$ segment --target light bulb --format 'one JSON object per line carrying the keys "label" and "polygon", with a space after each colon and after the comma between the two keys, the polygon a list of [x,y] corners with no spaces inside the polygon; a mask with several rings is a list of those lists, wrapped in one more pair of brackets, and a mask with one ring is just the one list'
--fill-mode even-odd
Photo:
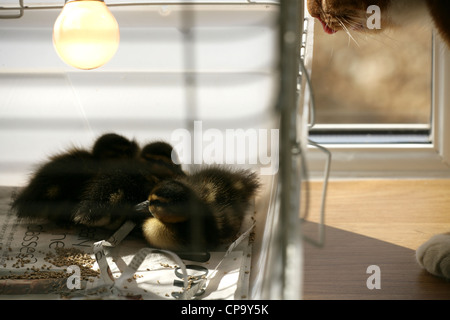
{"label": "light bulb", "polygon": [[54,25],[53,34],[53,43],[57,53],[63,61],[72,66],[82,69],[93,69],[102,66],[112,58],[116,52],[119,44],[120,37],[118,24],[116,20],[105,4],[102,0],[69,0],[64,6]]}

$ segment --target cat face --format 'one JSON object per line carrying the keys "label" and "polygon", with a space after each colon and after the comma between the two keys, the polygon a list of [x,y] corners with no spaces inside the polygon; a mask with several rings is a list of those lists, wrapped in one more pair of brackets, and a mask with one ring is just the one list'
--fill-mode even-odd
{"label": "cat face", "polygon": [[352,30],[360,31],[375,32],[379,29],[369,29],[367,26],[367,20],[372,14],[371,12],[367,13],[368,6],[375,5],[380,8],[381,20],[384,25],[390,24],[388,17],[385,13],[387,10],[391,0],[361,0],[357,1],[351,0],[307,0],[307,6],[308,10],[312,17],[317,18],[322,24],[324,31],[330,34],[332,34],[340,30],[348,32]]}
{"label": "cat face", "polygon": [[[375,32],[379,32],[388,28],[403,27],[411,23],[418,23],[421,25],[431,25],[430,18],[446,43],[450,48],[450,20],[447,15],[450,11],[450,1],[436,0],[307,0],[307,8],[312,17],[316,18],[322,23],[324,31],[330,34],[343,30],[351,36],[350,31]],[[367,9],[374,5],[379,8],[380,28],[368,28],[368,21],[376,12]]]}

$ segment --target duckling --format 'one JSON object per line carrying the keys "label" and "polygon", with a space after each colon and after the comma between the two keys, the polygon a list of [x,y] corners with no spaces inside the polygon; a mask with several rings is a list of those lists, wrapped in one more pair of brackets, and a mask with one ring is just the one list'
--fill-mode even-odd
{"label": "duckling", "polygon": [[139,224],[144,217],[141,212],[135,210],[135,206],[147,198],[151,190],[161,181],[184,174],[180,165],[176,165],[171,160],[172,148],[168,143],[158,141],[148,144],[143,148],[138,157],[122,160],[110,161],[107,165],[100,169],[96,177],[88,183],[81,197],[80,203],[76,208],[73,215],[73,221],[78,224],[102,227],[110,229],[116,229],[126,220],[131,220]]}
{"label": "duckling", "polygon": [[168,176],[185,175],[184,171],[179,163],[174,163],[172,159],[174,158],[179,159],[175,151],[171,145],[165,142],[161,141],[157,141],[145,145],[141,152],[140,158],[148,164],[146,165],[152,166],[151,171],[157,176],[165,180]]}
{"label": "duckling", "polygon": [[139,151],[139,147],[137,143],[133,140],[129,140],[123,136],[113,133],[109,133],[101,136],[96,140],[93,146],[92,150],[92,154],[94,158],[99,160],[112,159],[129,159],[134,158],[138,155]]}
{"label": "duckling", "polygon": [[166,180],[156,185],[148,196],[150,216],[143,222],[142,227],[143,234],[148,243],[158,248],[176,251],[201,251],[214,249],[222,244],[231,243],[239,232],[244,215],[259,187],[259,182],[255,173],[245,170],[232,170],[216,167],[210,167],[196,172],[190,175],[180,176],[174,179]]}
{"label": "duckling", "polygon": [[29,184],[22,190],[13,201],[12,208],[15,209],[18,219],[25,219],[34,221],[44,219],[54,221],[60,224],[66,224],[70,222],[72,210],[77,204],[80,199],[81,193],[88,181],[94,177],[98,169],[98,163],[91,153],[85,150],[79,149],[72,149],[65,153],[56,155],[51,157],[49,162],[42,165],[34,174],[30,180]]}
{"label": "duckling", "polygon": [[[144,200],[156,181],[154,172],[156,168],[150,169],[154,163],[151,159],[151,151],[158,155],[158,148],[152,148],[148,146],[141,152],[136,142],[114,133],[107,133],[98,138],[90,151],[77,148],[70,149],[66,152],[53,156],[35,172],[27,186],[20,192],[13,202],[12,207],[19,219],[36,220],[49,220],[62,225],[69,225],[75,223],[97,226],[105,226],[112,222],[107,219],[101,219],[105,210],[112,209],[112,216],[121,216],[120,204],[134,201],[141,196]],[[163,157],[170,146],[158,142],[158,146],[164,150]],[[143,160],[144,153],[147,160]],[[159,174],[160,178],[165,175]],[[170,170],[166,170],[166,175]]]}

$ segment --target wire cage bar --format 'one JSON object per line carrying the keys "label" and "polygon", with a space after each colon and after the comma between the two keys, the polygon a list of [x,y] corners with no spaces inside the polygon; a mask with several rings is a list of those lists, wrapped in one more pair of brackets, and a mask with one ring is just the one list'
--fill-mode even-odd
{"label": "wire cage bar", "polygon": [[268,264],[269,275],[265,279],[270,279],[266,285],[262,296],[273,299],[299,299],[301,295],[301,279],[297,276],[301,274],[303,257],[301,239],[301,233],[298,216],[299,208],[300,184],[301,176],[298,170],[298,164],[292,153],[294,147],[300,147],[297,143],[298,120],[298,95],[297,90],[299,63],[300,37],[303,25],[303,7],[299,1],[281,1],[280,6],[280,90],[277,108],[280,114],[280,163],[279,216],[274,232],[274,239]]}

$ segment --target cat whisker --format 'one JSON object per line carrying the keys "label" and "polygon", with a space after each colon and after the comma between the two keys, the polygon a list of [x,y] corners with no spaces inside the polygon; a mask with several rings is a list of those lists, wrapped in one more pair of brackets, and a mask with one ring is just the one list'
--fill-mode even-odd
{"label": "cat whisker", "polygon": [[[363,24],[353,21],[357,19],[355,19],[349,16],[347,20],[346,17],[334,17],[335,20],[347,34],[348,35],[350,40],[352,40],[359,48],[360,46],[358,42],[355,38],[354,38],[349,29],[346,25],[346,23],[352,28],[357,29],[355,30],[363,29]],[[331,29],[333,29],[331,24],[329,19],[326,18],[330,16],[323,9],[322,7],[319,7],[320,15],[322,21],[326,23],[324,24]],[[345,21],[341,20],[344,19]]]}
{"label": "cat whisker", "polygon": [[336,18],[338,22],[343,29],[347,34],[351,40],[353,40],[355,44],[359,47],[360,47],[359,43],[356,40],[352,35],[347,27],[344,22],[342,22],[340,18]]}
{"label": "cat whisker", "polygon": [[368,18],[357,15],[350,15],[346,14],[345,17],[347,21],[357,23],[362,25],[366,23],[367,19]]}
{"label": "cat whisker", "polygon": [[346,16],[344,17],[340,17],[339,19],[346,25],[353,29],[363,32],[367,31],[366,30],[364,27],[364,26],[363,22],[360,22],[356,19],[352,17]]}
{"label": "cat whisker", "polygon": [[[380,42],[386,45],[389,45],[389,43],[395,43],[396,39],[393,37],[391,37],[387,31],[383,32],[383,37],[377,36],[377,33],[371,32],[365,27],[366,21],[364,17],[354,16],[344,16],[346,17],[341,17],[342,21],[349,27],[353,29],[357,32],[358,37],[367,41],[375,41]],[[363,38],[360,37],[363,36]]]}

